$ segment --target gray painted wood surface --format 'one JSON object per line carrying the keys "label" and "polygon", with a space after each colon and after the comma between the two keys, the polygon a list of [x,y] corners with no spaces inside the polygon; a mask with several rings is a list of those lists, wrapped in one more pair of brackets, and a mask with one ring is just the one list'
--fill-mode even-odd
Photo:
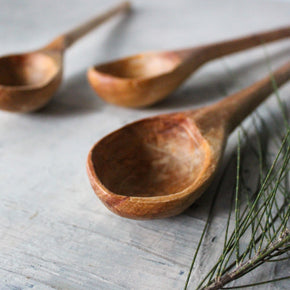
{"label": "gray painted wood surface", "polygon": [[[290,4],[285,1],[236,1],[224,0],[188,1],[184,0],[166,1],[134,1],[134,10],[130,17],[121,17],[107,24],[84,39],[66,54],[64,83],[52,101],[45,109],[33,114],[12,114],[0,111],[0,289],[183,289],[188,270],[208,213],[208,198],[215,185],[195,205],[178,217],[152,221],[137,221],[124,219],[110,213],[95,196],[89,184],[85,169],[86,156],[93,143],[106,134],[133,120],[160,113],[197,107],[219,99],[257,80],[267,72],[264,49],[260,48],[212,62],[201,69],[165,101],[153,107],[142,110],[132,110],[106,105],[92,92],[87,83],[85,73],[87,68],[95,63],[102,62],[142,51],[184,47],[232,37],[289,24]],[[0,0],[0,54],[34,49],[44,44],[58,34],[107,7],[117,1],[75,0],[49,1],[25,0]],[[190,285],[192,289],[220,249],[227,214],[228,202],[226,198],[218,201],[215,217],[198,262],[200,267],[194,269]],[[266,46],[274,69],[289,58],[289,40]],[[244,281],[248,282],[272,277],[276,274],[287,274],[288,270],[285,263],[277,267],[269,264],[261,271],[249,275]],[[259,289],[289,289],[286,281]],[[280,90],[282,98],[289,101],[289,85]],[[227,154],[234,148],[236,137],[232,136]],[[230,180],[224,189],[231,188]],[[228,74],[228,69],[232,71],[232,79]]]}

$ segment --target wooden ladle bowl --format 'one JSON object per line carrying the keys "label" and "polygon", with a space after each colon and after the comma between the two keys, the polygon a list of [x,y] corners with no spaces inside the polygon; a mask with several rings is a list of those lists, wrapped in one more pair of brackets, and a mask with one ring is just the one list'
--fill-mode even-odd
{"label": "wooden ladle bowl", "polygon": [[115,62],[99,65],[88,70],[88,78],[89,82],[98,95],[107,102],[117,105],[128,107],[142,107],[153,104],[167,95],[177,87],[184,79],[188,73],[188,66],[179,66],[184,61],[185,53],[182,51],[177,51],[173,52],[149,52],[125,58]]}
{"label": "wooden ladle bowl", "polygon": [[[244,90],[213,105],[196,110],[157,116],[132,123],[108,135],[95,144],[88,155],[87,164],[87,171],[92,186],[95,192],[104,204],[115,213],[124,217],[136,219],[147,219],[168,217],[179,214],[191,205],[205,190],[209,186],[221,160],[228,135],[234,130],[238,124],[262,102],[273,90],[271,77],[267,77]],[[273,74],[278,87],[290,79],[290,62]]]}
{"label": "wooden ladle bowl", "polygon": [[39,52],[36,52],[23,55],[16,55],[8,56],[0,58],[0,85],[15,87],[14,86],[20,87],[24,86],[25,87],[33,86],[42,85],[53,79],[59,70],[59,66],[51,57],[46,54]]}
{"label": "wooden ladle bowl", "polygon": [[[87,166],[91,183],[96,193],[108,208],[119,215],[130,218],[141,219],[161,218],[175,215],[180,213],[193,203],[205,190],[215,171],[223,148],[218,143],[219,147],[212,151],[212,146],[200,131],[189,115],[183,113],[164,115],[139,121],[129,125],[105,137],[94,146],[89,154]],[[223,140],[226,134],[218,129],[217,133]]]}
{"label": "wooden ladle bowl", "polygon": [[47,51],[39,51],[26,54],[7,56],[0,58],[0,108],[4,110],[20,112],[26,112],[36,110],[48,103],[52,96],[58,88],[61,82],[62,74],[62,69],[58,62],[62,62],[62,54],[55,52],[55,53]]}
{"label": "wooden ladle bowl", "polygon": [[[111,191],[126,196],[136,196],[140,197],[163,196],[170,195],[174,193],[181,192],[191,186],[207,166],[203,163],[210,152],[209,146],[196,127],[183,114],[177,115],[162,116],[137,122],[118,131],[104,139],[102,139],[93,153],[92,158],[94,162],[96,174],[102,181],[103,185]],[[133,169],[132,175],[127,172]],[[204,166],[199,166],[201,162]],[[111,155],[115,158],[110,159]],[[106,168],[108,164],[110,169]],[[110,164],[107,160],[111,160]]]}
{"label": "wooden ladle bowl", "polygon": [[94,66],[88,70],[88,79],[92,87],[98,95],[107,102],[120,106],[131,107],[143,107],[151,105],[163,99],[173,91],[198,68],[205,63],[216,58],[247,49],[269,42],[288,37],[290,36],[290,28],[287,27],[267,32],[255,34],[241,38],[181,50],[158,52],[147,52],[111,62]]}

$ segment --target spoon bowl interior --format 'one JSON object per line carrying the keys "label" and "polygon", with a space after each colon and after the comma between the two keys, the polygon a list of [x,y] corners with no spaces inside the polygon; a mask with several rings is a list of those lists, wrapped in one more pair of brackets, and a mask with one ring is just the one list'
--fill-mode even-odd
{"label": "spoon bowl interior", "polygon": [[58,88],[60,84],[62,76],[62,58],[61,53],[47,51],[47,52],[39,51],[21,55],[11,55],[0,58],[0,108],[7,111],[16,112],[29,112],[37,110],[46,105],[50,100],[52,96]]}
{"label": "spoon bowl interior", "polygon": [[[141,120],[112,133],[97,143],[92,149],[88,159],[88,169],[91,182],[97,194],[104,203],[112,210],[123,216],[135,218],[143,218],[162,217],[177,214],[185,209],[189,203],[198,198],[198,193],[194,197],[189,194],[200,186],[200,176],[208,169],[211,152],[209,144],[202,136],[192,120],[181,114],[172,114]],[[146,213],[146,206],[152,202],[153,206],[157,198],[160,203],[155,203],[158,208],[154,217],[154,211],[151,207],[149,217]],[[120,196],[127,198],[125,203],[116,202]],[[175,197],[178,204],[173,207],[174,213],[169,208],[174,204]],[[163,202],[163,208],[159,207]],[[137,206],[138,210],[133,211]]]}
{"label": "spoon bowl interior", "polygon": [[0,58],[0,86],[7,86],[20,87],[29,86],[29,87],[36,86],[41,86],[48,82],[55,75],[56,75],[59,69],[59,65],[54,61],[56,60],[44,53],[38,52],[31,53],[22,55],[13,55]]}
{"label": "spoon bowl interior", "polygon": [[180,59],[173,53],[157,53],[151,52],[137,55],[123,59],[118,61],[105,64],[94,67],[102,73],[111,75],[118,78],[125,79],[148,78],[157,76],[161,74],[167,73],[171,71],[180,63]]}
{"label": "spoon bowl interior", "polygon": [[[130,57],[113,62],[99,65],[88,70],[88,79],[92,87],[99,96],[107,102],[121,106],[130,107],[144,107],[152,104],[162,99],[180,84],[188,73],[184,74],[180,65],[182,62],[182,56],[177,52],[153,52],[141,54]],[[178,77],[176,77],[176,70],[178,70]]]}

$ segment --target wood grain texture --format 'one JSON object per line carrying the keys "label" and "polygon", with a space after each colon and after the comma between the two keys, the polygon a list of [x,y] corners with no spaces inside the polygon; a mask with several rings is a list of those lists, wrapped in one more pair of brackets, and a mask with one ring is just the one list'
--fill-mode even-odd
{"label": "wood grain texture", "polygon": [[[225,59],[220,59],[204,67],[169,98],[154,108],[143,110],[129,110],[106,105],[89,88],[85,74],[87,66],[143,51],[183,47],[216,41],[289,24],[290,4],[274,1],[243,0],[237,7],[237,1],[228,0],[216,1],[191,1],[185,0],[167,1],[166,6],[161,0],[134,1],[135,12],[129,18],[117,19],[107,24],[72,48],[66,56],[66,64],[63,85],[48,105],[37,114],[11,114],[0,111],[0,289],[8,290],[23,289],[100,289],[104,290],[125,289],[143,290],[160,289],[182,289],[190,263],[207,216],[208,202],[215,185],[192,207],[183,214],[173,218],[151,221],[138,221],[123,219],[109,212],[97,198],[90,186],[85,169],[87,153],[93,143],[110,132],[130,122],[161,113],[198,108],[202,105],[208,104],[251,84],[267,73],[264,50],[260,48]],[[5,55],[12,51],[28,51],[41,46],[49,39],[94,15],[97,9],[103,10],[118,1],[85,0],[86,4],[79,0],[45,1],[31,0],[0,0],[0,40],[0,54]],[[216,257],[223,244],[223,234],[225,230],[229,197],[233,184],[229,181],[234,169],[234,165],[228,171],[222,197],[216,204],[215,218],[198,261],[199,267],[194,269],[190,290]],[[245,283],[272,278],[276,275],[288,275],[289,264],[285,263],[276,267],[271,263],[246,278]],[[289,58],[289,41],[266,46],[274,70]],[[248,153],[248,180],[253,179],[254,185],[257,171],[252,163],[253,157]],[[264,285],[256,289],[263,290],[288,289],[287,281],[268,286]],[[289,104],[289,85],[280,90],[281,98]],[[226,150],[226,156],[235,147],[236,135],[233,135]],[[273,97],[267,103],[272,109],[277,104]],[[259,112],[267,117],[267,106]]]}

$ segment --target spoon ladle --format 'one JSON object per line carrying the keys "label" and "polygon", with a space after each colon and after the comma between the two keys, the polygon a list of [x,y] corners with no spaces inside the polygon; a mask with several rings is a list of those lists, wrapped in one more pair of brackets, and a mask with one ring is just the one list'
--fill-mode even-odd
{"label": "spoon ladle", "polygon": [[63,68],[63,58],[65,50],[75,43],[77,40],[116,14],[129,8],[129,2],[124,2],[83,24],[65,34],[58,37],[48,45],[38,50],[28,53],[4,56],[0,58],[0,109],[15,112],[28,112],[37,110],[47,104],[61,83]]}
{"label": "spoon ladle", "polygon": [[88,79],[92,87],[98,95],[107,102],[120,106],[131,107],[143,107],[151,105],[163,99],[174,90],[187,78],[202,65],[207,62],[216,58],[251,48],[266,43],[289,37],[290,35],[290,27],[287,27],[271,31],[255,34],[241,38],[185,49],[173,51],[153,52],[143,53],[111,62],[98,65],[93,67],[88,70]]}
{"label": "spoon ladle", "polygon": [[[88,155],[87,164],[87,171],[93,189],[102,202],[112,211],[121,216],[134,219],[145,219],[162,218],[176,215],[182,212],[192,204],[204,192],[211,182],[220,163],[228,136],[246,116],[250,114],[265,98],[273,92],[272,78],[269,76],[247,88],[212,105],[197,110],[161,115],[141,120],[127,125],[103,138],[93,146]],[[278,87],[290,79],[290,62],[272,74]]]}

